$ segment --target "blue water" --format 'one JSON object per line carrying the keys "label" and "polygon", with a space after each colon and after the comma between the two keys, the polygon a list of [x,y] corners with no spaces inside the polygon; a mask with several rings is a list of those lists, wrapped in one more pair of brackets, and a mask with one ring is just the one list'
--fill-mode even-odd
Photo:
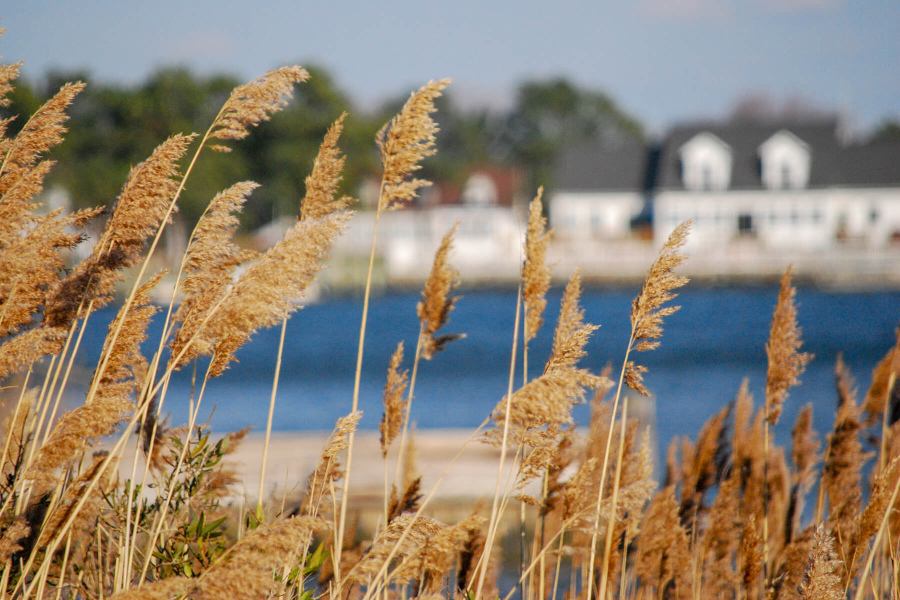
{"label": "blue water", "polygon": [[[644,381],[656,398],[659,443],[663,449],[674,435],[695,435],[704,421],[733,398],[745,376],[757,401],[762,402],[766,367],[765,347],[778,287],[687,287],[676,301],[683,309],[666,319],[660,349],[632,356],[650,369]],[[451,317],[445,331],[467,333],[467,339],[451,343],[445,351],[420,364],[412,415],[419,428],[476,427],[506,392],[516,295],[514,290],[466,290]],[[817,429],[821,431],[832,423],[835,407],[833,368],[837,354],[842,352],[864,395],[874,366],[894,342],[894,330],[900,318],[900,295],[896,292],[839,292],[800,287],[797,298],[805,351],[816,354],[797,388],[793,388],[775,435],[786,441],[794,418],[804,403],[813,402]],[[288,324],[285,350],[275,409],[275,430],[330,430],[336,419],[350,411],[362,301],[358,298],[330,298],[296,312]],[[218,431],[265,426],[280,331],[276,329],[258,332],[237,354],[239,362],[208,386],[201,410],[204,419],[214,409],[210,424]],[[403,291],[375,298],[370,307],[361,389],[362,428],[376,428],[382,415],[381,398],[388,361],[398,341],[403,341],[407,350],[405,366],[410,369],[418,330],[416,309],[419,293]],[[583,365],[598,373],[608,362],[618,375],[630,330],[629,313],[637,289],[604,289],[587,284],[583,300],[586,320],[601,326],[592,339]],[[552,289],[548,295],[547,323],[529,348],[530,371],[538,373],[549,352],[562,289]],[[187,421],[191,385],[189,369],[176,378],[164,402],[174,425]],[[92,369],[114,310],[108,309],[94,317],[81,356],[84,365]],[[575,409],[575,420],[587,424],[587,406]],[[158,344],[158,322],[149,339]]]}

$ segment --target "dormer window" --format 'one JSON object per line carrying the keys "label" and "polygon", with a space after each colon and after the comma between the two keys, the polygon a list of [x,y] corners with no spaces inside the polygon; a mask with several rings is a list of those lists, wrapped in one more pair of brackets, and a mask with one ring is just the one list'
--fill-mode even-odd
{"label": "dormer window", "polygon": [[705,190],[724,190],[729,187],[732,169],[732,152],[730,147],[720,139],[711,133],[703,132],[693,137],[679,149],[682,166],[682,177],[685,188],[698,191]]}
{"label": "dormer window", "polygon": [[799,138],[787,130],[781,130],[772,136],[759,147],[759,151],[762,183],[769,189],[801,189],[806,187],[808,183],[811,163],[811,155],[809,146]]}

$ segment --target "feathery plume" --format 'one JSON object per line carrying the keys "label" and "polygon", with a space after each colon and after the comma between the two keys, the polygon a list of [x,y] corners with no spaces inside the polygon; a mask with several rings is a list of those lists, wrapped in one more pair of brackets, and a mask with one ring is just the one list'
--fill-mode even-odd
{"label": "feathery plume", "polygon": [[65,340],[68,336],[68,328],[56,327],[40,327],[25,332],[11,339],[0,346],[0,380],[12,373],[16,373],[21,371],[44,356],[55,354],[61,351]]}
{"label": "feathery plume", "polygon": [[[391,580],[400,584],[419,575],[414,569],[408,568],[409,561],[423,551],[429,539],[447,526],[434,518],[409,514],[404,514],[394,519],[378,536],[352,572],[348,576],[348,581],[355,583],[375,583],[370,581],[381,569],[391,553],[394,552],[394,559],[402,566]],[[398,542],[407,530],[409,530],[402,542]]]}
{"label": "feathery plume", "polygon": [[390,361],[383,397],[384,411],[383,417],[380,423],[381,441],[381,449],[383,457],[387,457],[388,449],[401,430],[403,423],[406,404],[403,398],[408,382],[408,371],[399,371],[403,360],[403,344],[401,340]]}
{"label": "feathery plume", "polygon": [[778,300],[773,318],[769,340],[766,346],[768,361],[766,388],[766,417],[769,423],[773,425],[777,423],[790,388],[799,383],[798,378],[812,358],[810,354],[798,352],[802,344],[794,300],[796,290],[791,284],[791,268],[788,267],[781,279],[781,286]]}
{"label": "feathery plume", "polygon": [[[308,71],[298,66],[287,66],[271,71],[248,83],[235,88],[221,110],[211,128],[210,138],[225,140],[239,140],[249,136],[249,127],[255,127],[261,122],[269,120],[271,115],[285,107],[292,96],[294,84],[306,81],[309,77]],[[231,151],[227,146],[210,146],[216,151]]]}
{"label": "feathery plume", "polygon": [[[18,78],[21,67],[24,63],[20,61],[14,64],[8,64],[0,65],[0,107],[7,107],[11,104],[11,100],[7,96],[14,88],[12,82]],[[0,34],[6,30],[2,29]],[[0,139],[2,139],[3,135],[0,135]]]}
{"label": "feathery plume", "polygon": [[450,83],[449,79],[430,82],[412,94],[399,113],[377,133],[376,142],[381,154],[383,169],[383,187],[379,203],[379,210],[393,210],[416,197],[418,189],[431,184],[428,181],[409,177],[415,171],[419,169],[421,160],[436,153],[435,138],[438,128],[431,115],[435,111],[434,100],[441,95],[442,90]]}
{"label": "feathery plume", "polygon": [[258,329],[279,324],[288,315],[298,308],[297,301],[322,267],[335,238],[345,227],[351,212],[339,212],[317,220],[309,219],[297,222],[285,233],[284,238],[262,256],[259,261],[249,267],[221,301],[216,303],[218,309],[210,316],[196,317],[202,321],[207,320],[206,325],[197,325],[198,333],[195,337],[200,340],[199,350],[213,349],[214,355],[210,370],[210,377],[219,376],[233,359],[234,351]]}
{"label": "feathery plume", "polygon": [[3,158],[0,174],[0,195],[5,194],[19,178],[29,170],[43,154],[63,141],[63,135],[66,131],[64,124],[69,119],[65,111],[71,104],[77,94],[84,89],[85,84],[81,82],[64,84],[57,94],[36,111],[15,138],[8,138],[0,141],[0,154]]}
{"label": "feathery plume", "polygon": [[96,477],[100,482],[92,491],[88,500],[80,510],[72,523],[70,531],[74,540],[80,540],[90,535],[101,510],[106,506],[105,497],[110,487],[118,465],[118,460],[112,460],[104,471],[100,471],[107,456],[107,452],[98,452],[94,456],[92,465],[68,485],[59,503],[46,520],[35,547],[41,548],[47,545],[57,534],[64,523],[68,520],[90,484]]}
{"label": "feathery plume", "polygon": [[339,453],[348,448],[348,442],[349,434],[356,430],[362,413],[357,411],[338,419],[334,429],[326,442],[315,470],[308,478],[308,488],[300,509],[301,515],[314,516],[319,515],[321,503],[329,494],[330,484],[343,476],[338,458]]}
{"label": "feathery plume", "polygon": [[0,563],[4,564],[8,564],[12,556],[22,550],[21,544],[30,533],[31,529],[22,517],[19,517],[5,529],[0,539]]}
{"label": "feathery plume", "polygon": [[101,308],[111,301],[115,283],[123,278],[121,271],[140,263],[146,240],[157,232],[178,187],[178,164],[195,135],[174,135],[158,146],[147,160],[132,168],[101,238],[89,257],[77,265],[69,276],[58,283],[48,296],[44,319],[46,326],[66,327],[79,316],[79,308],[87,306],[87,301],[93,301],[95,308]]}
{"label": "feathery plume", "polygon": [[183,596],[187,597],[196,588],[197,580],[193,578],[178,576],[174,576],[144,584],[139,588],[133,588],[122,591],[110,596],[108,600],[169,600]]}
{"label": "feathery plume", "polygon": [[671,585],[684,590],[691,572],[688,534],[681,525],[678,513],[679,509],[675,494],[674,486],[670,486],[654,495],[646,512],[641,530],[643,531],[637,553],[635,564],[635,573],[648,585],[652,585],[657,589],[660,596]]}
{"label": "feathery plume", "polygon": [[[681,307],[675,306],[662,307],[665,303],[675,298],[677,294],[671,291],[683,286],[688,282],[688,278],[674,275],[674,269],[686,260],[687,256],[678,251],[684,245],[693,221],[689,220],[679,225],[672,233],[662,247],[656,260],[650,269],[638,296],[634,299],[631,313],[632,343],[638,342],[634,349],[641,352],[657,348],[660,342],[652,341],[661,337],[663,318],[676,312]],[[643,385],[642,374],[646,372],[646,368],[629,360],[625,367],[625,381],[628,386],[645,396],[650,394]]]}
{"label": "feathery plume", "polygon": [[414,513],[418,510],[422,497],[421,490],[421,477],[416,477],[411,479],[408,483],[404,483],[404,489],[402,497],[398,497],[396,486],[392,486],[391,495],[388,511],[388,521],[389,523],[398,518],[402,515]]}
{"label": "feathery plume", "polygon": [[793,472],[792,476],[790,498],[786,520],[787,531],[785,537],[786,543],[790,543],[794,535],[799,529],[800,520],[803,510],[805,495],[815,479],[815,467],[819,459],[818,452],[820,444],[815,431],[812,427],[812,404],[807,404],[798,415],[792,430],[792,454]]}
{"label": "feathery plume", "polygon": [[35,226],[22,235],[16,234],[10,244],[0,251],[0,338],[7,337],[23,326],[31,326],[37,313],[46,301],[47,291],[58,282],[65,265],[61,252],[75,247],[83,240],[82,234],[70,232],[80,228],[99,213],[99,209],[79,211],[65,216],[60,209],[35,219]]}
{"label": "feathery plume", "polygon": [[593,332],[597,330],[599,326],[584,323],[584,311],[580,308],[581,288],[581,278],[580,269],[576,269],[568,281],[561,303],[559,318],[555,331],[551,355],[545,366],[545,373],[563,369],[572,369],[580,359],[586,355],[585,348]]}
{"label": "feathery plume", "polygon": [[336,211],[345,209],[354,200],[347,196],[336,199],[335,197],[346,157],[342,156],[337,143],[343,129],[343,122],[347,115],[345,111],[328,130],[315,160],[312,172],[305,180],[306,193],[301,203],[300,220],[308,218],[321,218]]}
{"label": "feathery plume", "polygon": [[111,333],[116,329],[120,320],[124,320],[120,333],[114,345],[107,339],[101,356],[110,356],[106,369],[101,373],[95,373],[96,381],[92,384],[97,390],[91,402],[66,413],[52,431],[47,441],[39,449],[33,462],[26,472],[23,479],[31,480],[36,498],[56,485],[56,470],[72,462],[87,448],[93,439],[109,435],[134,406],[130,398],[137,386],[134,377],[134,370],[144,368],[145,360],[140,352],[140,345],[146,337],[146,330],[150,320],[159,308],[150,304],[150,290],[162,279],[160,274],[141,286],[136,293],[134,303],[129,311],[123,314],[124,306],[110,326]]}
{"label": "feathery plume", "polygon": [[833,536],[826,531],[824,525],[819,524],[816,530],[814,543],[809,565],[805,579],[800,585],[799,596],[802,600],[839,600],[845,597],[844,591],[841,585],[841,573],[842,562],[837,556],[834,546]]}
{"label": "feathery plume", "polygon": [[545,263],[545,257],[550,238],[550,232],[546,230],[546,219],[542,215],[543,206],[542,201],[543,187],[540,187],[536,196],[529,206],[529,214],[525,246],[525,260],[522,273],[523,287],[523,299],[525,310],[525,331],[524,340],[526,344],[535,337],[543,322],[543,313],[546,306],[545,296],[550,284],[550,269]]}
{"label": "feathery plume", "polygon": [[263,525],[236,543],[232,548],[228,560],[215,564],[205,572],[198,585],[199,597],[203,600],[227,598],[234,600],[254,600],[267,597],[282,583],[275,578],[273,572],[287,565],[294,566],[297,555],[303,555],[313,536],[327,531],[327,525],[323,520],[311,517],[295,517],[279,521],[269,526]]}
{"label": "feathery plume", "polygon": [[[173,318],[173,322],[182,324],[171,343],[172,353],[170,361],[177,357],[190,339],[194,338],[203,319],[222,298],[233,282],[233,272],[245,259],[241,250],[232,240],[239,223],[236,214],[240,212],[250,193],[258,187],[256,183],[248,181],[236,184],[215,196],[196,226],[193,238],[185,254],[183,269],[186,275],[180,286],[184,296]],[[210,353],[213,349],[200,338],[184,354],[178,364],[184,365],[196,356]]]}
{"label": "feathery plume", "polygon": [[759,577],[763,571],[764,556],[763,551],[763,540],[758,528],[755,514],[750,514],[744,525],[738,552],[738,560],[742,575],[743,590],[757,590]]}
{"label": "feathery plume", "polygon": [[448,262],[448,254],[452,248],[453,238],[459,226],[458,221],[444,237],[435,255],[433,266],[422,293],[423,299],[417,304],[417,312],[422,325],[422,344],[421,353],[424,358],[430,360],[436,352],[443,350],[447,343],[465,337],[465,334],[447,334],[435,337],[436,332],[445,325],[458,298],[450,295],[451,290],[459,284],[454,280],[459,273]]}
{"label": "feathery plume", "polygon": [[888,389],[893,374],[895,381],[900,380],[900,334],[900,327],[896,329],[897,342],[886,354],[873,370],[871,385],[867,393],[862,407],[868,413],[867,425],[870,425],[878,420],[885,410],[886,400],[892,391]]}

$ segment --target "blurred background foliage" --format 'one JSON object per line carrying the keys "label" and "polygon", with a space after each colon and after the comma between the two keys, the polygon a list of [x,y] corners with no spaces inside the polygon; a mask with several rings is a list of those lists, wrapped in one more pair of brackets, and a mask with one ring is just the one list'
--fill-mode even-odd
{"label": "blurred background foliage", "polygon": [[[53,151],[51,158],[58,161],[46,186],[66,189],[75,207],[112,205],[131,167],[146,158],[156,146],[173,133],[205,131],[234,87],[242,82],[229,75],[199,76],[184,68],[163,68],[138,85],[129,87],[93,80],[89,72],[50,72],[40,80],[19,80],[10,97],[11,105],[0,110],[0,117],[18,116],[8,127],[13,136],[34,112],[66,82],[80,80],[89,84],[70,109],[69,132],[65,143]],[[242,223],[245,230],[261,226],[274,218],[295,214],[304,192],[304,182],[328,126],[345,110],[348,114],[340,145],[348,158],[341,191],[357,197],[359,186],[367,177],[380,175],[379,159],[373,138],[380,127],[400,110],[410,91],[401,93],[373,110],[360,111],[325,70],[313,65],[309,82],[296,87],[294,101],[271,121],[263,124],[249,138],[231,144],[231,154],[208,152],[197,165],[181,200],[181,218],[189,224],[196,220],[214,194],[236,182],[249,179],[263,184],[247,207]],[[542,184],[552,189],[552,164],[563,145],[606,136],[644,137],[641,124],[602,92],[583,89],[563,78],[522,82],[511,107],[503,110],[461,110],[454,100],[452,86],[438,102],[438,154],[426,161],[420,176],[435,180],[460,182],[471,167],[482,165],[514,166],[524,170],[530,189]]]}

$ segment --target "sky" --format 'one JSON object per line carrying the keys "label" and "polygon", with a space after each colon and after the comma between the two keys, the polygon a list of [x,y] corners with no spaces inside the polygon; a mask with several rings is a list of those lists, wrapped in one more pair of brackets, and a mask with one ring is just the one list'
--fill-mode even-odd
{"label": "sky", "polygon": [[85,69],[101,81],[135,85],[162,65],[186,65],[198,73],[227,72],[248,80],[285,63],[324,66],[361,109],[410,92],[430,79],[449,77],[455,81],[450,91],[463,107],[506,107],[512,103],[517,85],[525,80],[563,76],[585,88],[605,92],[655,134],[681,121],[724,118],[739,98],[761,94],[779,105],[796,98],[821,109],[840,112],[851,131],[863,134],[888,118],[900,119],[900,1],[887,0],[624,0],[618,2],[561,0],[555,2],[471,0],[304,1],[300,0],[156,0],[152,2],[95,0],[15,0],[0,9],[0,26],[8,28],[0,43],[3,62],[25,61],[24,76],[36,79],[50,68]]}

